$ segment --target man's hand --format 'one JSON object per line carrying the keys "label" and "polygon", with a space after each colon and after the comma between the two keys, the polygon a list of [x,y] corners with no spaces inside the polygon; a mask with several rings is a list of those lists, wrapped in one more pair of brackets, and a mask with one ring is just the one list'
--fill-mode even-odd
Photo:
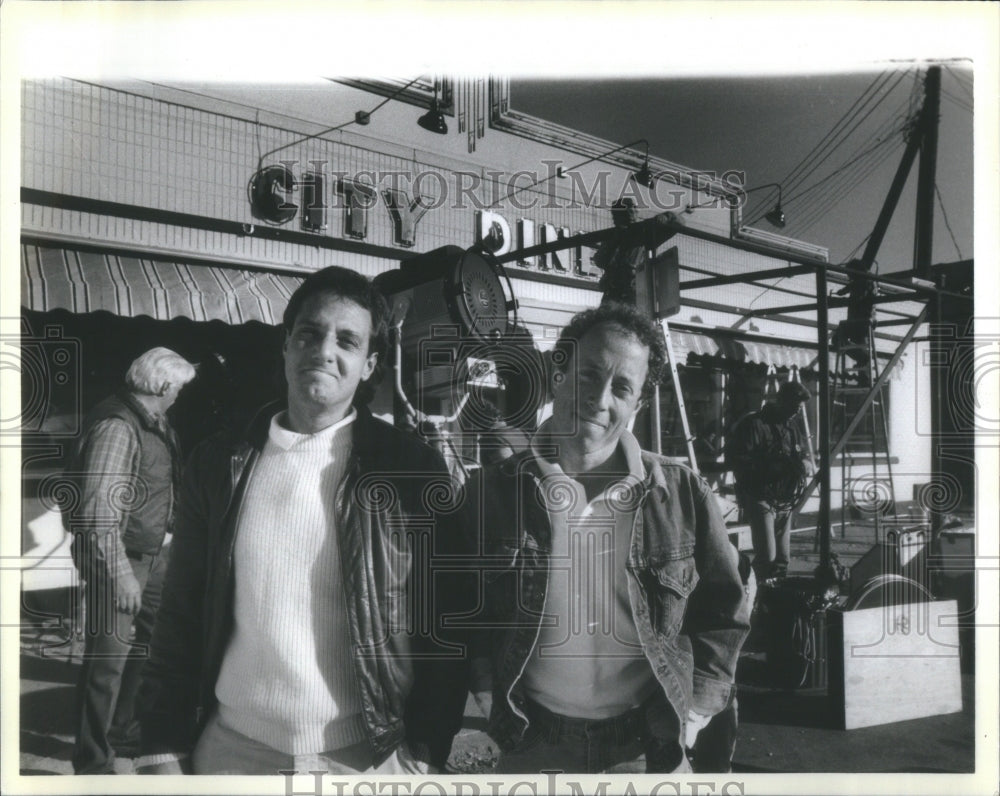
{"label": "man's hand", "polygon": [[698,733],[707,725],[712,717],[702,715],[691,710],[688,714],[685,736],[685,744],[686,748],[690,749],[694,747]]}
{"label": "man's hand", "polygon": [[408,744],[404,741],[396,750],[396,759],[403,771],[408,774],[426,776],[440,773],[436,767],[415,757],[411,752]]}
{"label": "man's hand", "polygon": [[128,574],[121,577],[116,586],[116,606],[119,611],[134,616],[138,614],[141,607],[141,589],[137,580],[133,575]]}

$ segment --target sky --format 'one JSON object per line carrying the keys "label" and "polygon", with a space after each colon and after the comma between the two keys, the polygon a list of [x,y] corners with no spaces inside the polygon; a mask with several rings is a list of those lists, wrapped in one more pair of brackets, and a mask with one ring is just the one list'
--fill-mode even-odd
{"label": "sky", "polygon": [[[828,247],[832,262],[841,262],[864,251],[857,246],[871,233],[905,149],[904,122],[921,103],[926,64],[908,63],[844,73],[750,77],[653,77],[574,80],[518,78],[511,81],[511,108],[620,143],[647,138],[651,153],[692,169],[724,172],[732,168],[745,172],[747,188],[781,182],[787,226],[780,231],[761,218],[753,226]],[[943,66],[936,182],[941,201],[935,201],[933,262],[949,262],[973,257],[973,72],[967,61]],[[888,232],[875,260],[886,272],[912,268],[917,166],[915,162]],[[748,221],[772,208],[777,195],[771,188],[750,195],[743,219]]]}

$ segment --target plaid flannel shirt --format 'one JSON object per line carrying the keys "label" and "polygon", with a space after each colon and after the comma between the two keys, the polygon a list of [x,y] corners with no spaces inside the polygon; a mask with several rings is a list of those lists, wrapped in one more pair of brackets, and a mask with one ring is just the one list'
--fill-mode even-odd
{"label": "plaid flannel shirt", "polygon": [[97,422],[89,431],[83,449],[82,466],[81,512],[95,533],[98,551],[107,563],[108,572],[116,585],[126,576],[132,576],[132,570],[121,538],[129,515],[118,498],[123,489],[136,488],[129,483],[138,475],[139,442],[133,429],[123,420],[113,418]]}

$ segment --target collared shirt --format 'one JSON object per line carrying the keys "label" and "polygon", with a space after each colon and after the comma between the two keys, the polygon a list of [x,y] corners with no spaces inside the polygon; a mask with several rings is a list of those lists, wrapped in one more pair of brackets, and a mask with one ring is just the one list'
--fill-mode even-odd
{"label": "collared shirt", "polygon": [[[108,564],[110,572],[118,584],[133,574],[123,542],[123,535],[128,517],[126,508],[135,495],[141,495],[141,489],[131,481],[138,477],[140,451],[138,438],[128,422],[114,417],[95,422],[87,431],[81,446],[82,455],[81,514],[91,522],[96,533],[96,543],[99,553]],[[169,427],[163,415],[153,415],[137,399],[128,400],[128,406],[167,434]],[[123,476],[131,480],[123,483]]]}
{"label": "collared shirt", "polygon": [[620,477],[596,476],[608,480],[599,494],[588,501],[584,484],[587,476],[569,477],[553,457],[546,455],[559,440],[547,437],[548,424],[544,425],[531,444],[542,477],[540,486],[553,533],[550,574],[541,631],[523,674],[527,696],[555,713],[587,719],[601,719],[619,715],[643,701],[656,687],[655,676],[643,652],[632,617],[627,588],[626,564],[640,488],[645,476],[638,442],[626,431],[618,442],[629,470]]}

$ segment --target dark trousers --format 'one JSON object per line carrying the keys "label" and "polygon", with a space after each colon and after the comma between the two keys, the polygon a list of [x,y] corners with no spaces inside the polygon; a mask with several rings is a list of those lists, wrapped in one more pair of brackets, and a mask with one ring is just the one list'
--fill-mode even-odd
{"label": "dark trousers", "polygon": [[129,554],[129,563],[142,590],[141,609],[135,617],[117,610],[114,588],[105,568],[99,563],[85,571],[85,641],[84,658],[77,689],[76,740],[72,757],[74,772],[78,774],[112,773],[115,753],[112,743],[138,744],[138,724],[133,714],[135,697],[138,690],[140,670],[148,655],[153,625],[158,608],[167,564],[166,549],[157,554]]}
{"label": "dark trousers", "polygon": [[750,526],[754,553],[753,569],[759,581],[776,576],[782,576],[787,572],[790,558],[790,512],[775,512],[767,502],[746,500],[742,505],[746,519]]}
{"label": "dark trousers", "polygon": [[715,715],[699,733],[696,740],[691,761],[692,770],[697,773],[727,773],[731,771],[737,738],[738,726],[738,708],[735,692],[729,703],[720,713]]}
{"label": "dark trousers", "polygon": [[658,692],[640,706],[616,717],[600,720],[590,720],[567,717],[552,712],[528,699],[525,709],[529,724],[524,736],[514,749],[501,752],[495,774],[536,773],[547,770],[558,770],[567,773],[687,773],[691,770],[680,741],[682,729],[675,713],[662,692]]}

